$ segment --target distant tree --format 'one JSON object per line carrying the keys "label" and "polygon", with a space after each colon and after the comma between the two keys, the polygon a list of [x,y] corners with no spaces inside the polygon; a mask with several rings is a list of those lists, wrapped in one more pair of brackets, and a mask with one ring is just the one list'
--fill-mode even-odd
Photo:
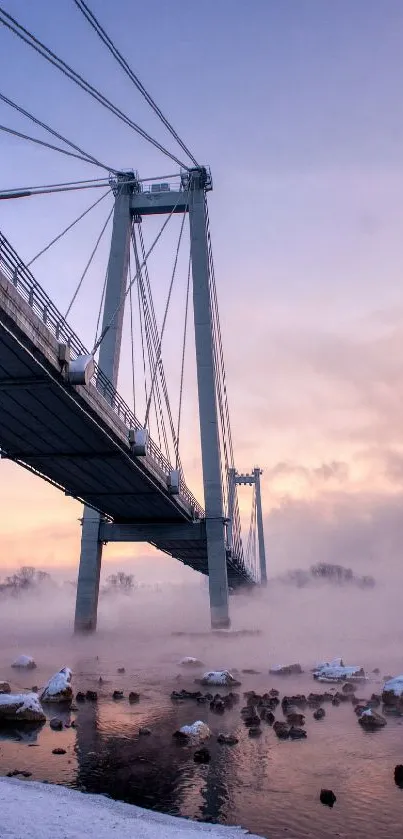
{"label": "distant tree", "polygon": [[134,575],[119,571],[107,577],[104,591],[109,593],[113,592],[118,593],[130,593],[135,589]]}
{"label": "distant tree", "polygon": [[30,566],[23,566],[15,573],[6,577],[4,581],[0,586],[0,590],[2,593],[17,594],[23,591],[31,590],[41,585],[46,582],[53,582],[49,573],[38,570]]}

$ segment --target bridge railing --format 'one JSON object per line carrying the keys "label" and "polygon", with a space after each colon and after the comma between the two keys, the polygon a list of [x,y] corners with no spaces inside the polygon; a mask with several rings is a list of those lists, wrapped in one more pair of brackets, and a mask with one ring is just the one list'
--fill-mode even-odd
{"label": "bridge railing", "polygon": [[[5,237],[0,232],[0,270],[13,285],[18,292],[58,341],[69,345],[71,358],[88,354],[88,351],[41,286],[37,282],[30,271],[24,264]],[[96,363],[91,382],[128,429],[133,428],[138,429],[142,427],[132,411]],[[167,477],[173,468],[150,436],[148,442],[148,453]],[[180,483],[180,493],[193,509],[196,516],[204,517],[204,511],[182,479]]]}

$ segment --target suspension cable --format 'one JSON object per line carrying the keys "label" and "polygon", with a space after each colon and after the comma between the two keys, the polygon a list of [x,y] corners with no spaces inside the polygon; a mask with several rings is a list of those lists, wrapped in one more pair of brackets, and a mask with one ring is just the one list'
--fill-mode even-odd
{"label": "suspension cable", "polygon": [[105,188],[106,184],[105,182],[103,183],[88,183],[84,185],[72,186],[64,186],[41,188],[42,189],[34,188],[28,188],[24,190],[6,190],[0,193],[0,200],[24,198],[32,196],[66,192],[97,188]]}
{"label": "suspension cable", "polygon": [[0,15],[4,15],[0,21],[23,41],[59,70],[66,76],[117,117],[163,153],[173,160],[184,169],[189,170],[187,166],[139,126],[129,118],[103,94],[87,81],[67,64],[8,13],[4,9],[0,7]]}
{"label": "suspension cable", "polygon": [[176,469],[178,469],[179,447],[181,422],[182,404],[183,393],[184,371],[185,355],[187,332],[188,313],[189,305],[190,280],[191,272],[191,253],[189,256],[188,272],[186,293],[184,326],[181,363],[180,386],[178,412],[178,417],[176,439],[177,446],[176,457]]}
{"label": "suspension cable", "polygon": [[4,132],[17,137],[17,138],[24,139],[33,143],[41,146],[58,152],[67,156],[75,158],[81,160],[85,162],[90,162],[87,158],[80,154],[72,152],[44,141],[25,134],[18,131],[10,128],[0,124],[0,130]]}
{"label": "suspension cable", "polygon": [[81,154],[86,161],[115,174],[117,174],[117,170],[112,167],[107,166],[99,161],[91,155],[86,153],[78,146],[67,139],[62,135],[54,130],[45,123],[41,121],[16,103],[11,100],[0,92],[0,99],[36,124],[43,128],[51,134]]}
{"label": "suspension cable", "polygon": [[[155,354],[155,349],[158,344],[158,339],[159,335],[150,279],[147,262],[144,268],[145,281],[144,298],[146,302],[147,312],[147,323],[149,327],[153,349],[153,359]],[[161,357],[159,364],[159,371],[164,399],[173,442],[176,452],[175,441],[175,430],[170,403],[163,362]],[[164,416],[163,413],[159,382],[157,377],[155,386],[155,390],[159,408],[162,432],[164,439],[168,459],[170,459],[168,442],[166,433]],[[139,225],[139,237],[143,259],[145,255],[145,248],[141,225]],[[182,469],[179,458],[178,464],[178,468]],[[153,362],[150,366],[150,370],[153,370]]]}
{"label": "suspension cable", "polygon": [[92,252],[79,280],[78,284],[65,314],[64,319],[67,320],[69,314],[76,299],[78,295],[85,277],[89,269],[104,233],[114,210],[114,206],[113,205],[110,211],[93,248]]}
{"label": "suspension cable", "polygon": [[72,0],[80,11],[119,64],[123,70],[146,100],[161,121],[191,160],[196,167],[199,168],[199,164],[163,113],[152,98],[120,52],[112,40],[88,6],[83,0]]}
{"label": "suspension cable", "polygon": [[[176,453],[176,446],[175,442],[176,438],[175,425],[173,419],[166,380],[164,366],[161,357],[159,365],[159,371],[161,379],[161,385],[167,411],[169,425],[171,430],[171,435]],[[150,277],[146,263],[144,270],[147,288],[147,292],[150,305],[150,312],[152,333],[155,346],[158,346],[158,329],[152,292],[151,288]],[[145,253],[143,234],[140,224],[139,226],[139,235],[143,257]],[[178,460],[178,468],[183,475],[182,466],[179,455]],[[164,422],[163,417],[161,422]],[[158,378],[157,383],[158,386]]]}
{"label": "suspension cable", "polygon": [[107,282],[109,265],[107,265],[104,280],[99,309],[98,312],[96,327],[95,334],[94,343],[96,343],[98,337],[98,333],[101,317],[102,311],[106,290],[106,286]]}
{"label": "suspension cable", "polygon": [[[156,375],[161,356],[162,344],[166,323],[176,272],[180,247],[181,243],[186,213],[186,210],[184,211],[182,221],[175,256],[174,264],[165,308],[161,330],[161,333],[158,346],[154,370],[151,383],[151,393],[153,392]],[[150,406],[150,393],[149,395],[149,399],[146,410],[145,421],[145,426],[147,423]]]}
{"label": "suspension cable", "polygon": [[28,262],[26,263],[26,267],[29,267],[41,256],[54,244],[59,240],[83,218],[108,195],[110,194],[111,190],[107,190],[97,201],[93,203],[57,236]]}

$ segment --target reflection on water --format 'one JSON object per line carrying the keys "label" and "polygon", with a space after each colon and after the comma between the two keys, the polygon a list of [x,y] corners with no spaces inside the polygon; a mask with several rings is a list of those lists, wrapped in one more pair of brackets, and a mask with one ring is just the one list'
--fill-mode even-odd
{"label": "reflection on water", "polygon": [[[240,718],[240,705],[220,716],[189,700],[175,705],[169,697],[174,688],[194,689],[194,673],[185,673],[176,665],[181,656],[192,655],[206,662],[206,669],[254,668],[262,674],[242,674],[242,691],[253,689],[262,693],[276,686],[282,694],[315,690],[309,668],[313,662],[343,654],[349,663],[363,665],[369,673],[377,666],[382,672],[356,694],[364,697],[380,691],[382,674],[403,672],[400,587],[395,586],[365,593],[335,592],[269,592],[253,601],[237,599],[233,605],[240,628],[261,627],[261,634],[235,634],[225,639],[196,631],[201,624],[197,602],[177,605],[162,600],[142,610],[129,599],[113,613],[94,638],[78,639],[70,635],[71,612],[64,612],[50,640],[49,621],[56,615],[33,605],[25,621],[0,614],[0,678],[11,682],[14,691],[30,689],[33,676],[12,670],[10,664],[18,653],[28,652],[38,660],[34,681],[40,685],[65,663],[74,669],[74,690],[98,690],[99,701],[80,703],[64,722],[77,724],[58,733],[46,725],[39,729],[11,729],[0,735],[0,775],[15,770],[32,772],[32,778],[90,791],[175,815],[226,824],[240,824],[251,831],[271,839],[330,839],[402,839],[403,791],[394,781],[394,768],[403,762],[403,719],[390,717],[382,732],[365,734],[350,705],[326,706],[326,719],[316,722],[308,708],[306,714],[306,741],[280,741],[265,723],[260,739],[251,739]],[[214,734],[208,744],[212,760],[207,766],[193,763],[193,748],[180,746],[171,736],[176,729],[199,718],[207,722]],[[285,680],[268,674],[269,665],[299,660],[308,672]],[[338,800],[332,810],[319,804],[320,788],[333,788]],[[139,704],[111,699],[114,689],[140,692]],[[240,742],[234,748],[217,744],[216,735],[221,731],[236,734]],[[141,725],[152,729],[149,738],[138,735]],[[181,632],[188,622],[191,632],[173,636],[169,630]],[[66,750],[65,755],[53,755],[55,746]],[[124,665],[126,673],[116,672]],[[56,710],[48,708],[49,718]]]}

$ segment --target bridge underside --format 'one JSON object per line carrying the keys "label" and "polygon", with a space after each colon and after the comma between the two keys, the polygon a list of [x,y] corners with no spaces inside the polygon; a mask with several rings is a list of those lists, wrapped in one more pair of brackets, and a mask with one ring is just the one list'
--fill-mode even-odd
{"label": "bridge underside", "polygon": [[[176,538],[170,538],[167,530],[159,536],[157,526],[154,537],[145,540],[203,574],[208,574],[207,545],[202,523],[194,521],[194,510],[184,497],[170,495],[166,475],[152,457],[138,458],[131,454],[126,427],[92,383],[86,388],[69,386],[63,377],[58,360],[58,342],[6,278],[0,274],[0,445],[3,455],[45,478],[66,493],[97,509],[112,523],[134,525],[183,525],[187,535],[176,532]],[[229,584],[233,587],[250,582],[244,572],[229,560],[228,565]],[[195,536],[187,529],[195,526]]]}

